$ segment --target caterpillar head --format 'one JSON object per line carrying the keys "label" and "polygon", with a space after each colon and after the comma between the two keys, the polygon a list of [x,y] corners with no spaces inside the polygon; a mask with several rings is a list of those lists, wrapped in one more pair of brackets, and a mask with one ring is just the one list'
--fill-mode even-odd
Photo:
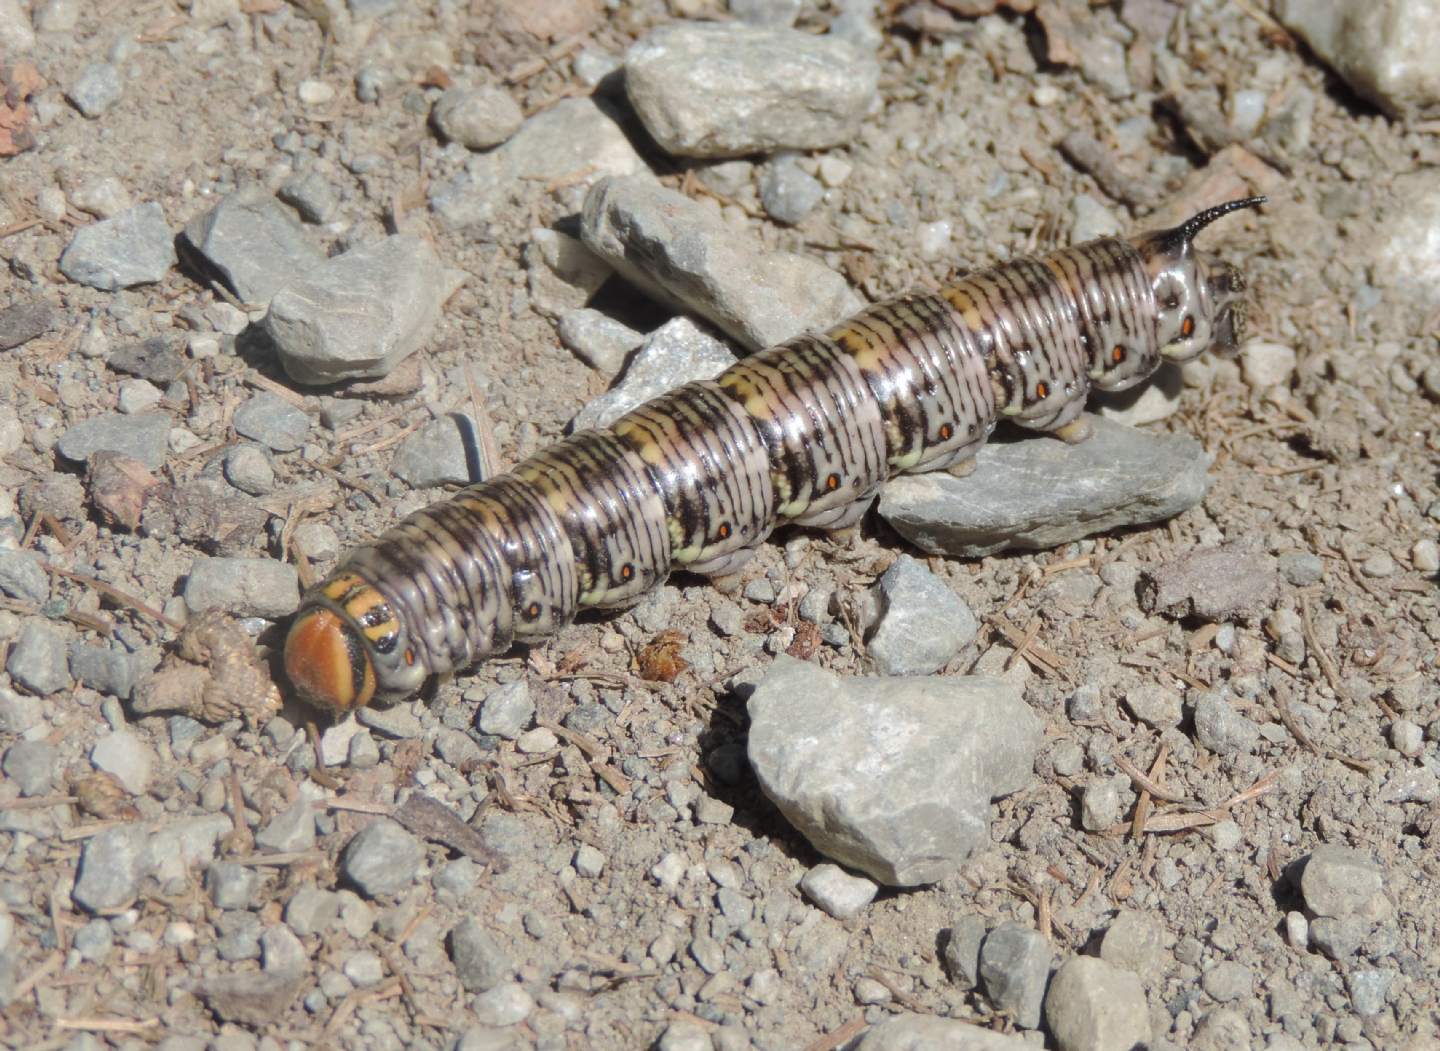
{"label": "caterpillar head", "polygon": [[1139,236],[1135,242],[1150,275],[1155,305],[1155,339],[1163,359],[1177,363],[1189,361],[1212,347],[1222,353],[1234,352],[1243,337],[1246,305],[1241,297],[1246,286],[1242,275],[1236,268],[1192,247],[1195,236],[1210,223],[1236,210],[1258,206],[1267,200],[1262,196],[1228,202],[1201,212],[1177,228]]}
{"label": "caterpillar head", "polygon": [[293,621],[285,642],[284,661],[286,675],[304,700],[319,708],[341,713],[366,706],[375,699],[400,700],[416,691],[427,677],[423,662],[419,661],[400,621],[378,589],[353,572],[341,572],[309,595]]}

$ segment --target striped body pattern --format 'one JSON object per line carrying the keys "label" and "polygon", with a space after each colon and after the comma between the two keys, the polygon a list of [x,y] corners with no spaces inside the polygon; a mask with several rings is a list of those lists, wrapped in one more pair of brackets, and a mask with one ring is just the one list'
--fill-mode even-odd
{"label": "striped body pattern", "polygon": [[736,572],[775,528],[785,523],[835,530],[856,524],[888,478],[904,472],[964,471],[1001,419],[1078,442],[1088,433],[1079,417],[1090,389],[1122,390],[1142,381],[1164,360],[1186,361],[1212,346],[1234,348],[1243,319],[1239,273],[1192,248],[1198,231],[1225,213],[1262,202],[1263,197],[1213,207],[1173,230],[1097,241],[969,275],[936,292],[916,292],[876,305],[824,332],[809,333],[743,360],[713,379],[686,384],[633,410],[608,428],[577,433],[502,474],[410,516],[374,542],[350,553],[333,575],[307,596],[286,641],[286,673],[307,701],[338,711],[411,694],[431,674],[464,668],[519,641],[543,638],[570,622],[582,608],[624,608],[678,569],[715,576]]}

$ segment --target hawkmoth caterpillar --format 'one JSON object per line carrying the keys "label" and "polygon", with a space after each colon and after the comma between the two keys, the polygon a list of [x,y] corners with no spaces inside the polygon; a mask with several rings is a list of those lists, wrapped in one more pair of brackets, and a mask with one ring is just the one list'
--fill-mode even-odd
{"label": "hawkmoth caterpillar", "polygon": [[858,522],[888,478],[898,473],[964,469],[1002,418],[1076,442],[1087,436],[1080,414],[1090,390],[1122,391],[1144,380],[1164,361],[1188,361],[1211,347],[1234,350],[1244,327],[1243,279],[1237,270],[1194,248],[1196,234],[1223,215],[1264,202],[1256,196],[1209,208],[1173,229],[1103,239],[965,276],[936,292],[915,292],[871,307],[826,331],[809,333],[743,360],[711,380],[689,383],[640,406],[607,428],[576,433],[502,474],[411,515],[371,544],[356,549],[304,599],[285,640],[285,671],[302,698],[337,712],[413,694],[429,675],[466,667],[519,641],[542,638],[570,622],[580,609],[631,605],[676,568],[707,575],[733,574],[780,523],[839,530]]}

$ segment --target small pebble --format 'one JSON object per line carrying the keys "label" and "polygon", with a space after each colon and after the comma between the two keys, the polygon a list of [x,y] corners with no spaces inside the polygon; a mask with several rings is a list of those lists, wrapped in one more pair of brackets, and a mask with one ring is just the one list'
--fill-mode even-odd
{"label": "small pebble", "polygon": [[518,131],[525,119],[522,110],[509,93],[500,88],[492,86],[475,87],[455,86],[446,90],[432,110],[432,122],[445,138],[473,150],[485,150],[503,143]]}
{"label": "small pebble", "polygon": [[224,463],[224,472],[227,481],[241,491],[253,495],[264,495],[274,490],[276,477],[273,465],[262,449],[254,445],[242,444],[228,450]]}
{"label": "small pebble", "polygon": [[1279,557],[1278,562],[1280,573],[1287,582],[1297,587],[1307,587],[1322,581],[1324,574],[1324,566],[1322,560],[1317,556],[1308,552],[1290,552]]}
{"label": "small pebble", "polygon": [[1232,961],[1222,961],[1206,972],[1202,978],[1201,984],[1206,993],[1222,1003],[1228,1003],[1248,998],[1252,995],[1254,986],[1254,975],[1250,969],[1239,963]]}
{"label": "small pebble", "polygon": [[121,729],[101,738],[91,750],[90,759],[95,768],[114,775],[129,793],[142,796],[148,789],[152,773],[154,753],[132,730]]}
{"label": "small pebble", "polygon": [[578,848],[574,857],[573,864],[577,873],[588,878],[596,878],[602,873],[605,861],[605,855],[593,846],[586,844]]}
{"label": "small pebble", "polygon": [[1254,391],[1262,391],[1275,386],[1288,383],[1294,371],[1296,363],[1296,352],[1288,346],[1261,340],[1253,340],[1246,343],[1240,351],[1240,364],[1245,381]]}
{"label": "small pebble", "polygon": [[414,836],[390,819],[382,817],[357,833],[347,845],[342,856],[341,873],[367,897],[395,894],[407,889],[415,880],[425,855],[424,847]]}
{"label": "small pebble", "polygon": [[520,679],[514,682],[498,687],[485,696],[480,708],[477,724],[481,732],[512,740],[518,739],[535,716],[535,706],[530,697],[526,680]]}
{"label": "small pebble", "polygon": [[849,874],[836,865],[826,863],[814,867],[801,879],[800,890],[823,910],[838,919],[847,919],[857,915],[873,900],[878,890],[878,885],[866,878]]}
{"label": "small pebble", "polygon": [[537,727],[520,735],[516,741],[516,749],[525,754],[538,754],[548,752],[557,746],[558,740],[555,734],[546,727]]}
{"label": "small pebble", "polygon": [[1081,806],[1081,823],[1083,828],[1090,831],[1102,831],[1118,823],[1122,816],[1122,803],[1119,790],[1114,780],[1109,778],[1088,785],[1082,793]]}
{"label": "small pebble", "polygon": [[92,63],[86,67],[67,92],[67,97],[85,117],[92,119],[100,117],[121,98],[122,84],[118,69],[107,63]]}
{"label": "small pebble", "polygon": [[378,954],[367,950],[362,950],[351,954],[347,957],[343,966],[343,972],[357,988],[366,988],[378,984],[385,977],[385,966]]}
{"label": "small pebble", "polygon": [[450,952],[457,976],[465,989],[470,992],[485,992],[510,979],[514,972],[514,964],[497,940],[481,921],[473,917],[467,917],[452,929],[449,936]]}
{"label": "small pebble", "polygon": [[1285,915],[1285,931],[1287,943],[1293,948],[1303,951],[1309,947],[1309,922],[1303,912],[1292,910]]}
{"label": "small pebble", "polygon": [[1433,574],[1440,570],[1440,547],[1435,540],[1427,538],[1416,542],[1412,547],[1410,554],[1412,565],[1416,571],[1427,574]]}
{"label": "small pebble", "polygon": [[0,767],[7,778],[15,784],[22,796],[39,796],[49,792],[53,784],[58,755],[54,746],[44,740],[22,740],[14,742],[5,752],[3,762]]}
{"label": "small pebble", "polygon": [[1390,734],[1392,746],[1403,755],[1409,758],[1417,758],[1423,749],[1424,729],[1410,719],[1398,719],[1391,725]]}
{"label": "small pebble", "polygon": [[1381,551],[1367,558],[1360,565],[1361,572],[1367,576],[1376,579],[1381,579],[1391,576],[1396,570],[1396,566],[1392,557],[1388,553]]}
{"label": "small pebble", "polygon": [[322,80],[312,78],[308,78],[300,82],[297,91],[298,97],[302,103],[308,106],[319,106],[327,104],[334,99],[336,92],[334,88]]}
{"label": "small pebble", "polygon": [[1008,921],[989,933],[981,947],[979,966],[981,980],[988,996],[997,1008],[1009,1012],[1020,1027],[1033,1030],[1040,1025],[1043,998],[1053,956],[1049,943],[1038,931],[1013,921]]}
{"label": "small pebble", "polygon": [[69,686],[71,681],[65,642],[61,635],[40,620],[32,619],[25,621],[7,657],[5,669],[14,680],[31,692],[44,696],[54,693]]}

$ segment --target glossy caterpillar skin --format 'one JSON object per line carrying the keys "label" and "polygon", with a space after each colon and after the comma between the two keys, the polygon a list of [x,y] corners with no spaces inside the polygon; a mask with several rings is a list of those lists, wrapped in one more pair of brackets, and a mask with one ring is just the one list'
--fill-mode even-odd
{"label": "glossy caterpillar skin", "polygon": [[966,469],[1001,417],[1078,442],[1088,435],[1078,418],[1090,389],[1121,391],[1146,379],[1163,360],[1188,361],[1210,347],[1234,349],[1244,324],[1240,273],[1193,248],[1195,234],[1222,215],[1264,202],[1258,197],[1221,204],[1170,230],[1101,240],[972,274],[935,293],[917,292],[878,304],[822,333],[806,334],[739,362],[714,379],[691,383],[642,405],[606,429],[577,433],[498,476],[408,517],[373,543],[353,551],[330,577],[307,595],[285,641],[285,671],[302,698],[338,712],[412,694],[429,675],[466,667],[519,641],[542,638],[570,622],[579,609],[628,607],[677,568],[714,576],[736,572],[774,528],[786,522],[836,530],[858,522],[886,480],[898,473]]}

